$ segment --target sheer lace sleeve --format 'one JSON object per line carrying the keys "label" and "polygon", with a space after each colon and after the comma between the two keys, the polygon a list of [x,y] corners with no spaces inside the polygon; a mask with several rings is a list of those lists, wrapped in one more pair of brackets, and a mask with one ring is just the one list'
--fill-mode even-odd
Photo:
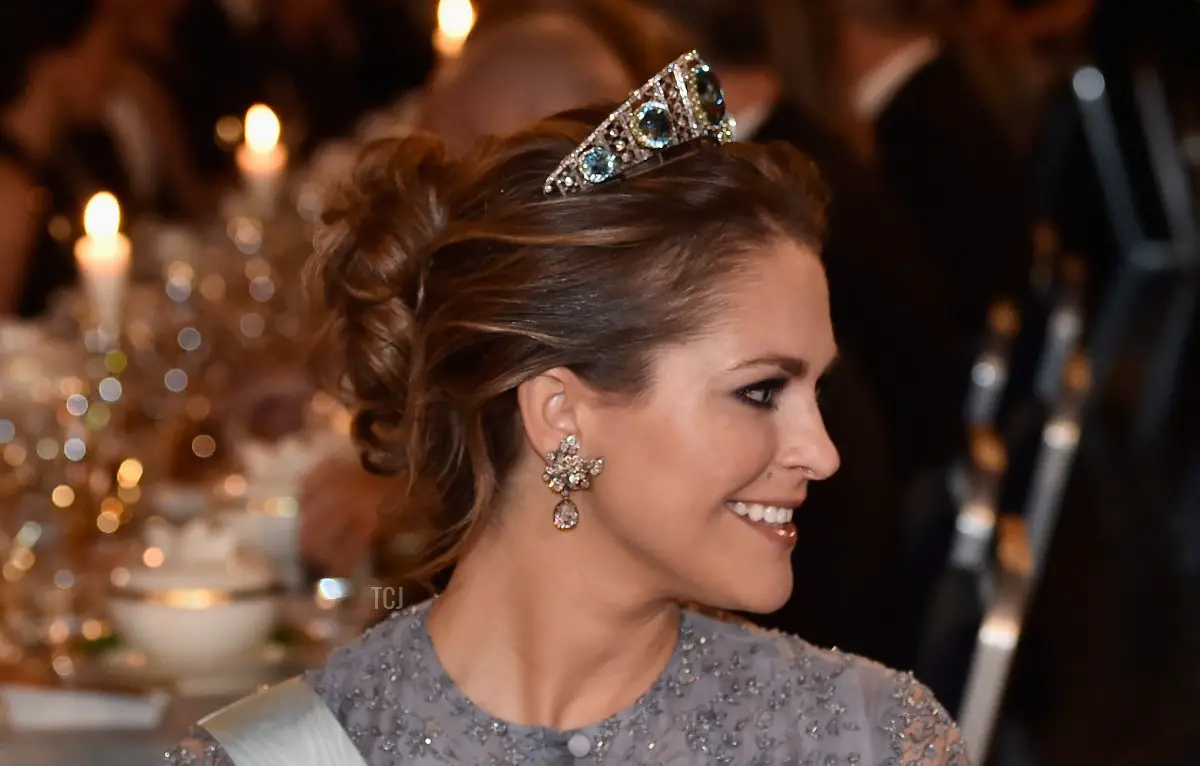
{"label": "sheer lace sleeve", "polygon": [[167,766],[236,766],[220,745],[205,731],[197,727],[193,727],[184,741],[176,747],[166,752],[163,763]]}
{"label": "sheer lace sleeve", "polygon": [[883,744],[884,751],[903,766],[971,766],[957,725],[929,689],[920,683],[910,674],[889,671],[878,690],[882,697],[876,700],[874,717],[886,740]]}
{"label": "sheer lace sleeve", "polygon": [[909,674],[895,673],[893,677],[893,687],[881,724],[891,739],[890,747],[901,763],[913,766],[970,766],[958,727],[931,691]]}

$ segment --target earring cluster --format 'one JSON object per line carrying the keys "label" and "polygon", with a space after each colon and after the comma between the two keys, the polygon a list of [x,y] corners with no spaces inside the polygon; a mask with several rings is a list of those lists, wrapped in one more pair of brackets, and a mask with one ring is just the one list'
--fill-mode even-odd
{"label": "earring cluster", "polygon": [[550,490],[562,498],[555,507],[553,515],[553,523],[557,529],[565,531],[572,529],[578,524],[579,516],[578,508],[570,498],[571,492],[590,489],[592,478],[599,475],[604,467],[604,458],[586,459],[579,455],[579,446],[577,438],[572,434],[563,438],[557,450],[546,454],[546,468],[542,478]]}

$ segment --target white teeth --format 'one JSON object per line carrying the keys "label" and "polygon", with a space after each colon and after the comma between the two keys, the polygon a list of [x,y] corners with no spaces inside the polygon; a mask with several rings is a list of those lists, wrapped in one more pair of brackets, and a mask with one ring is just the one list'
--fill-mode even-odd
{"label": "white teeth", "polygon": [[740,501],[731,501],[726,504],[729,509],[739,516],[746,517],[755,522],[761,522],[773,525],[778,525],[791,522],[793,515],[793,509],[788,507],[780,507]]}

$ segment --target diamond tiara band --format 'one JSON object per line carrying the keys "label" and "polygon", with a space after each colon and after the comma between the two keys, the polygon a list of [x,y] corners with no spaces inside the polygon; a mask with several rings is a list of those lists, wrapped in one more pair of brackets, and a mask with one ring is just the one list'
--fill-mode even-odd
{"label": "diamond tiara band", "polygon": [[544,188],[546,194],[571,195],[613,180],[631,175],[641,166],[655,159],[661,159],[664,152],[693,142],[705,140],[721,144],[734,140],[735,122],[726,109],[724,95],[717,77],[694,50],[677,59],[637,90],[611,114],[570,154],[564,159],[547,179]]}

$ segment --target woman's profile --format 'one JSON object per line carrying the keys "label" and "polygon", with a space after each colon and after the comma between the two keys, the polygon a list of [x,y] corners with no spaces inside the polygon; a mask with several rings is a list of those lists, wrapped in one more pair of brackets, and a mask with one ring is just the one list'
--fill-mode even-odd
{"label": "woman's profile", "polygon": [[693,52],[678,59],[615,110],[564,114],[451,161],[435,139],[419,136],[371,145],[331,215],[316,258],[328,308],[335,379],[351,398],[365,463],[436,489],[436,504],[404,507],[442,531],[427,571],[455,565],[449,584],[435,600],[400,611],[303,677],[209,717],[167,761],[178,764],[609,763],[632,764],[967,764],[957,728],[931,694],[913,678],[860,658],[702,615],[681,603],[752,612],[776,610],[792,593],[793,510],[840,462],[817,407],[819,382],[837,356],[820,253],[825,195],[812,165],[789,146],[735,144],[717,78]]}

